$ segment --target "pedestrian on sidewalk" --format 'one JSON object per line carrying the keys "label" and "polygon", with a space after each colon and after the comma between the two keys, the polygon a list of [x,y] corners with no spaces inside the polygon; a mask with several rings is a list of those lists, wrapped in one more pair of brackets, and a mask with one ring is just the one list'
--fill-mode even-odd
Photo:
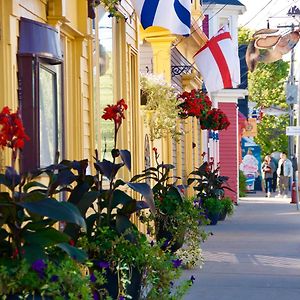
{"label": "pedestrian on sidewalk", "polygon": [[278,179],[277,172],[278,162],[271,154],[271,161],[274,166],[273,174],[272,183],[272,192],[275,193],[277,188],[277,180],[278,182],[277,177]]}
{"label": "pedestrian on sidewalk", "polygon": [[293,175],[293,170],[292,163],[288,158],[287,160],[287,156],[285,152],[280,153],[280,158],[278,163],[277,174],[279,179],[278,184],[279,190],[279,194],[276,196],[279,197],[283,196],[285,199],[288,195],[289,185],[289,182]]}
{"label": "pedestrian on sidewalk", "polygon": [[265,187],[266,197],[270,197],[271,196],[272,188],[273,173],[275,169],[275,166],[272,160],[270,155],[266,155],[261,167],[262,173],[262,177],[264,181]]}

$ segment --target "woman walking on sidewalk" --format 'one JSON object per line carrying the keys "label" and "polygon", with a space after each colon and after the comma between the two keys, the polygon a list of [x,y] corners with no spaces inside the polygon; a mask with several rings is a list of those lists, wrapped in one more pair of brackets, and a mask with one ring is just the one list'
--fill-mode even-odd
{"label": "woman walking on sidewalk", "polygon": [[275,170],[275,166],[272,160],[270,155],[266,155],[265,158],[261,168],[262,170],[262,176],[264,180],[265,186],[266,197],[270,197],[271,195],[272,189],[272,185],[273,173]]}

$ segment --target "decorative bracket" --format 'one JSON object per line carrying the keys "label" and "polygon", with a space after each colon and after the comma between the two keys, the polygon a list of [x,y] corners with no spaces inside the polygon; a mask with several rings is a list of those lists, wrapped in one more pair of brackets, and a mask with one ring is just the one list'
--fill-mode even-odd
{"label": "decorative bracket", "polygon": [[194,68],[193,67],[192,65],[188,66],[171,66],[171,76],[173,77],[179,75],[183,74],[181,73],[185,73],[185,74],[190,71],[190,70]]}

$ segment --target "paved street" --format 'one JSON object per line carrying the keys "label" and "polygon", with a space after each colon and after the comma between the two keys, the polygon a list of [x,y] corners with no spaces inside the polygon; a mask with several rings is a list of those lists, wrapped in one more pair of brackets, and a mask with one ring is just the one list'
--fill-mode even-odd
{"label": "paved street", "polygon": [[205,263],[202,269],[186,270],[184,276],[188,278],[193,274],[196,278],[195,282],[185,300],[230,300],[234,299],[253,300],[281,300],[285,299],[294,300],[300,300],[300,213],[296,209],[296,205],[289,203],[290,199],[267,198],[261,193],[256,193],[241,199],[236,209],[234,216],[216,225],[207,227],[214,233],[202,246]]}

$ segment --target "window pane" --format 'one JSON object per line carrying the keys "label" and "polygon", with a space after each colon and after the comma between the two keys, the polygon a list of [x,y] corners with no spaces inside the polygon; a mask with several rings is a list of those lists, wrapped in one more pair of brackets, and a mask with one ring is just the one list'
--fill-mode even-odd
{"label": "window pane", "polygon": [[94,59],[94,76],[96,76],[95,81],[95,121],[97,125],[96,128],[96,145],[97,149],[100,149],[99,153],[101,160],[105,156],[106,159],[111,159],[110,151],[111,151],[114,145],[114,126],[113,121],[106,121],[101,118],[104,108],[109,104],[114,104],[113,91],[113,41],[112,18],[108,18],[108,13],[99,5],[98,11],[98,18],[97,27],[94,31],[95,36]]}
{"label": "window pane", "polygon": [[52,71],[44,66],[40,66],[39,71],[39,79],[40,107],[39,111],[40,119],[40,166],[44,167],[55,162],[55,155],[58,148],[57,145],[58,136],[57,123],[57,81],[56,74]]}

